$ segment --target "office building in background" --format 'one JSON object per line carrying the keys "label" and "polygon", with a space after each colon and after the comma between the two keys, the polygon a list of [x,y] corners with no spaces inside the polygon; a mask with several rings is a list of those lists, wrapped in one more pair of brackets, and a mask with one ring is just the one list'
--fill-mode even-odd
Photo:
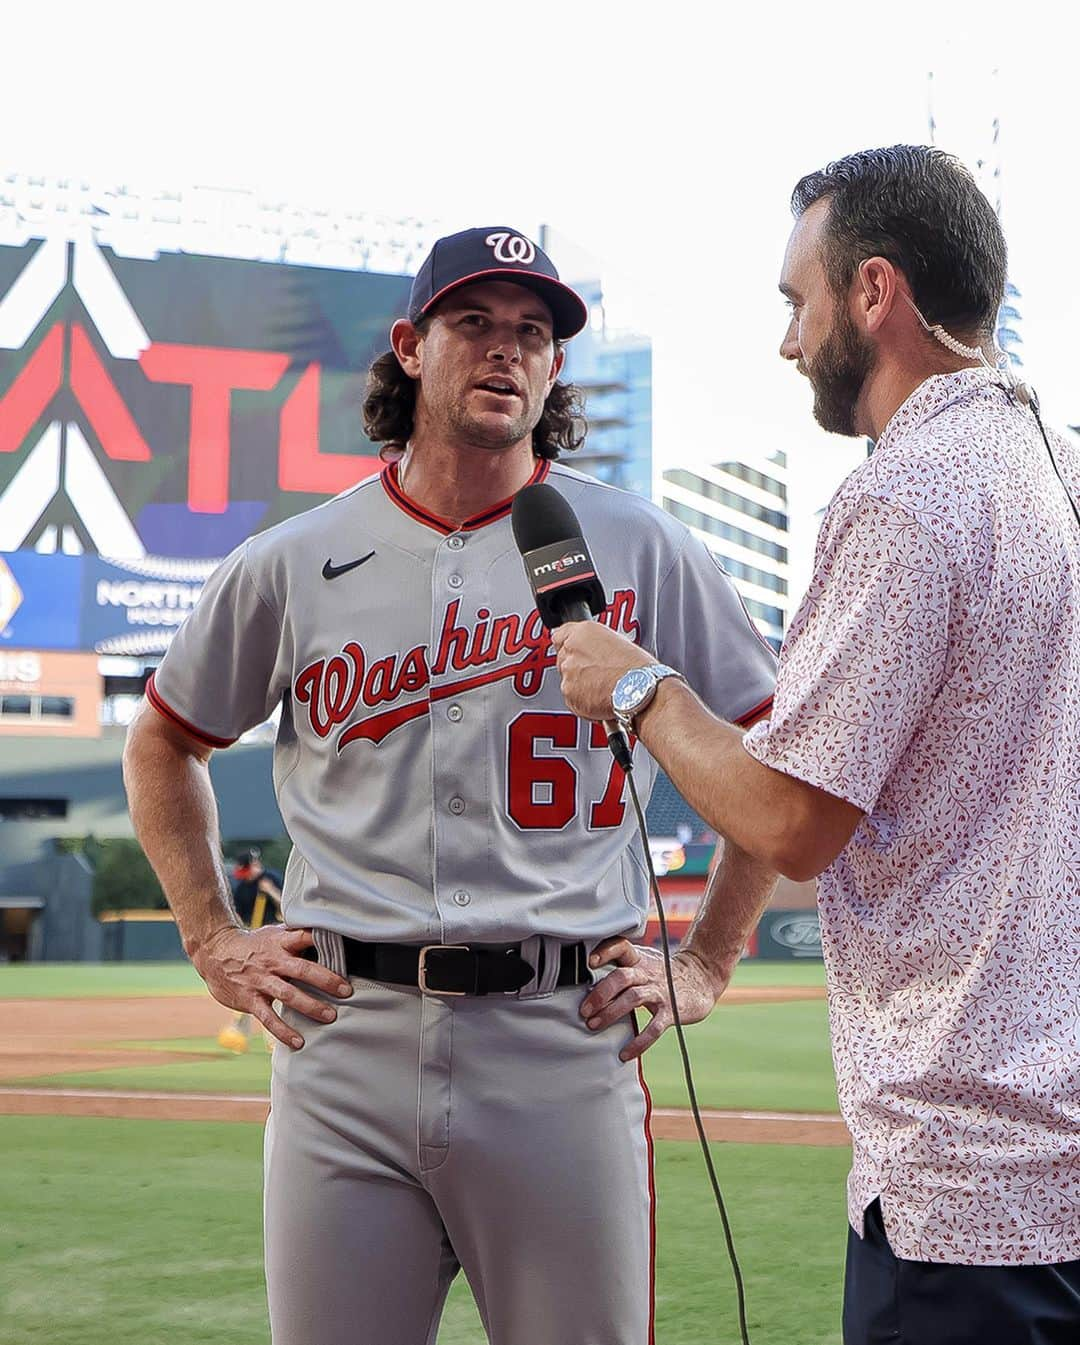
{"label": "office building in background", "polygon": [[766,640],[778,651],[792,610],[787,462],[785,452],[777,451],[759,460],[750,457],[720,461],[710,466],[676,467],[663,472],[661,502],[664,509],[685,524],[712,550],[733,580],[751,617]]}
{"label": "office building in background", "polygon": [[538,239],[557,267],[562,278],[576,289],[588,305],[591,321],[567,346],[563,377],[582,389],[589,428],[585,444],[568,460],[572,466],[610,484],[651,499],[653,482],[652,427],[652,347],[650,338],[611,325],[602,290],[600,261],[550,225],[541,225]]}

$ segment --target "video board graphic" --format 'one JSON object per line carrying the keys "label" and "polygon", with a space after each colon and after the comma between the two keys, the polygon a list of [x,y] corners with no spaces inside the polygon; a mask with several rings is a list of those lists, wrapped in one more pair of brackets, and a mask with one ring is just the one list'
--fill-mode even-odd
{"label": "video board graphic", "polygon": [[27,549],[0,555],[0,654],[6,649],[89,651],[138,657],[163,654],[181,623],[198,602],[206,579],[217,563],[211,560],[154,558],[120,560],[91,554],[78,555],[44,554]]}
{"label": "video board graphic", "polygon": [[0,553],[25,549],[97,553],[117,559],[222,557],[247,536],[351,486],[381,465],[361,426],[361,407],[367,365],[388,346],[388,327],[406,307],[409,277],[172,253],[146,258],[122,257],[88,237],[73,241],[51,238],[0,249]]}

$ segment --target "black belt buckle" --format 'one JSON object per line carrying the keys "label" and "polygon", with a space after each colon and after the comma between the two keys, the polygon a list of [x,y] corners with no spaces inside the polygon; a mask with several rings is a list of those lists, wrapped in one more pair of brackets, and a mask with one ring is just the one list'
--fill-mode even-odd
{"label": "black belt buckle", "polygon": [[[433,944],[423,946],[419,951],[417,984],[421,992],[426,995],[447,996],[465,996],[468,992],[464,990],[442,989],[430,983],[429,978],[428,958],[431,954],[456,951],[470,952],[468,945],[444,945]],[[433,967],[429,970],[437,975],[437,968]]]}

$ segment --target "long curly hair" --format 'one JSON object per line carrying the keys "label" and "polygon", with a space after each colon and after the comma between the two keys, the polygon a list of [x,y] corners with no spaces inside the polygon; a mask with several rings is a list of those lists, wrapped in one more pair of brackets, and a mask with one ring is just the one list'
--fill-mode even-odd
{"label": "long curly hair", "polygon": [[[381,445],[381,456],[392,456],[404,447],[413,432],[417,382],[406,374],[393,351],[388,351],[375,359],[369,368],[363,405],[363,420],[365,432],[371,441]],[[533,454],[544,459],[557,459],[561,453],[577,450],[585,440],[587,428],[581,391],[573,384],[556,381],[548,395],[540,418],[532,433]]]}

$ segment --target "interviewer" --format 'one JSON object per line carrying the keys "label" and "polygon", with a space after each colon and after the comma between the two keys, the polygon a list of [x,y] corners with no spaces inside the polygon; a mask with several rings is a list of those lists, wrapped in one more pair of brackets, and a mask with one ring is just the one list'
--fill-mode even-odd
{"label": "interviewer", "polygon": [[[799,181],[780,287],[792,310],[781,352],[812,384],[815,417],[826,430],[876,440],[874,452],[839,488],[822,523],[811,584],[784,640],[773,717],[746,734],[716,719],[678,677],[622,676],[653,659],[599,624],[573,623],[554,632],[567,705],[592,720],[621,712],[699,814],[741,848],[796,880],[817,876],[838,1094],[853,1140],[844,1318],[845,1345],[1076,1345],[1080,1332],[1080,526],[1069,498],[1080,495],[1077,453],[1060,435],[1045,443],[1033,412],[996,364],[994,332],[1006,276],[1005,244],[995,213],[960,163],[937,150],[903,146],[855,154]],[[643,973],[630,956],[599,987],[611,1004],[634,1005]]]}

